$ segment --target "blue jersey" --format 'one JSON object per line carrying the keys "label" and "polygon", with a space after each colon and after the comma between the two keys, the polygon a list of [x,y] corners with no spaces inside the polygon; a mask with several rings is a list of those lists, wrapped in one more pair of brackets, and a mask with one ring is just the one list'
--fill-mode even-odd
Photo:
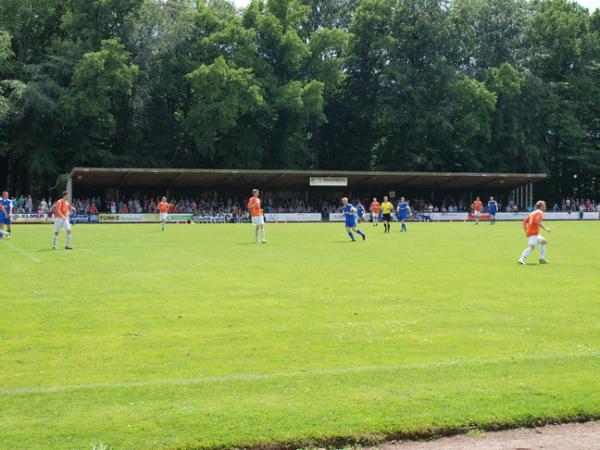
{"label": "blue jersey", "polygon": [[13,201],[10,199],[0,199],[0,204],[4,207],[5,213],[0,207],[0,216],[7,216],[11,214],[12,212],[13,205]]}
{"label": "blue jersey", "polygon": [[491,215],[496,213],[498,209],[498,205],[496,201],[494,200],[490,200],[488,203],[488,209]]}
{"label": "blue jersey", "polygon": [[356,212],[357,210],[358,217],[363,217],[364,213],[365,213],[365,209],[363,205],[362,204],[358,204],[356,207]]}
{"label": "blue jersey", "polygon": [[408,216],[409,208],[409,204],[406,202],[399,202],[397,206],[397,212],[399,216],[404,217]]}
{"label": "blue jersey", "polygon": [[356,224],[356,209],[352,204],[348,203],[342,207],[342,213],[344,214],[345,218],[346,227],[354,227]]}

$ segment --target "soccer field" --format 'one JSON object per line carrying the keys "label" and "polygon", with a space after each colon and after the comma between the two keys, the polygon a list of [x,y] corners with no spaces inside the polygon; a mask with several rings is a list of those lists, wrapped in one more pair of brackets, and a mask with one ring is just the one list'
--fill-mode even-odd
{"label": "soccer field", "polygon": [[342,224],[267,224],[268,245],[255,244],[251,225],[170,225],[163,234],[157,225],[76,225],[72,252],[65,251],[62,233],[57,251],[50,251],[50,226],[16,226],[12,241],[0,242],[3,263],[0,330],[0,449],[82,449],[89,448],[140,449],[223,447],[276,443],[305,443],[312,439],[375,439],[390,434],[434,431],[472,425],[511,424],[600,414],[600,223],[549,222],[548,266],[537,265],[537,250],[524,267],[515,263],[526,244],[519,222],[495,225],[463,223],[409,224],[409,232],[400,234],[396,223],[391,235],[383,235],[383,227],[363,226],[368,240],[350,243]]}

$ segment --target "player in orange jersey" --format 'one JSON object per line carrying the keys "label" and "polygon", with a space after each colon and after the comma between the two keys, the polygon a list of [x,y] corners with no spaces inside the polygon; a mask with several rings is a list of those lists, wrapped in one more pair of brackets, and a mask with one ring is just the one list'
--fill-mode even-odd
{"label": "player in orange jersey", "polygon": [[66,243],[65,250],[72,250],[71,243],[71,226],[69,221],[69,217],[73,209],[72,205],[70,204],[70,200],[68,192],[62,192],[62,198],[56,202],[54,210],[54,230],[52,242],[52,249],[56,249],[57,240],[60,230],[64,229],[66,233]]}
{"label": "player in orange jersey", "polygon": [[378,222],[379,214],[381,206],[379,202],[378,203],[377,198],[374,197],[371,204],[370,205],[370,210],[373,223],[373,226],[377,226]]}
{"label": "player in orange jersey", "polygon": [[255,239],[258,244],[259,238],[258,234],[260,229],[261,233],[262,243],[266,243],[265,228],[264,215],[259,196],[259,189],[252,189],[252,196],[249,200],[247,206],[253,224],[255,229]]}
{"label": "player in orange jersey", "polygon": [[165,229],[166,224],[168,220],[168,214],[170,210],[171,206],[167,201],[167,199],[164,195],[159,203],[158,202],[157,209],[159,213],[159,214],[161,229],[161,231],[164,231]]}
{"label": "player in orange jersey", "polygon": [[543,214],[546,209],[546,204],[543,200],[536,203],[536,210],[529,214],[523,222],[523,228],[528,240],[528,247],[523,252],[518,262],[519,264],[524,265],[526,259],[532,252],[538,243],[540,244],[540,255],[539,264],[547,264],[548,262],[545,258],[545,254],[548,241],[538,233],[541,228],[548,232],[551,232],[550,228],[543,226]]}
{"label": "player in orange jersey", "polygon": [[483,205],[481,201],[479,196],[478,195],[472,205],[472,210],[475,217],[475,222],[477,226],[479,223],[481,212]]}

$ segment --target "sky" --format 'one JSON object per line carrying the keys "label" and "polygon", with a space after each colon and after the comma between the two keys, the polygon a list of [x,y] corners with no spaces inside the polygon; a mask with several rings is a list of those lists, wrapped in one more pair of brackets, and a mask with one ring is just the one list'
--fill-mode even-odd
{"label": "sky", "polygon": [[[579,3],[590,10],[591,11],[600,8],[600,0],[579,0]],[[239,1],[241,0],[237,0],[235,1]]]}
{"label": "sky", "polygon": [[[579,3],[583,6],[591,10],[592,11],[596,9],[596,8],[600,8],[600,0],[578,0]],[[235,3],[237,7],[242,7],[246,6],[249,2],[251,0],[234,0],[234,4]]]}

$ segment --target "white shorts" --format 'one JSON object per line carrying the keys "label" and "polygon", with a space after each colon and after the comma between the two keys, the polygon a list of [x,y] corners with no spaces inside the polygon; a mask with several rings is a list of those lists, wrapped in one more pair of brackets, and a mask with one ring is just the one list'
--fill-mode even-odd
{"label": "white shorts", "polygon": [[160,213],[160,219],[161,223],[163,221],[167,221],[168,219],[168,213]]}
{"label": "white shorts", "polygon": [[481,213],[480,211],[474,211],[474,215],[477,217],[480,217]]}
{"label": "white shorts", "polygon": [[251,219],[253,224],[256,225],[264,225],[264,216],[253,216]]}
{"label": "white shorts", "polygon": [[528,237],[528,245],[531,246],[535,246],[539,243],[544,242],[546,241],[544,237],[540,235],[536,235],[538,236],[532,236]]}
{"label": "white shorts", "polygon": [[57,233],[62,229],[65,229],[65,231],[70,231],[71,227],[70,223],[68,219],[64,220],[66,219],[55,218],[54,221],[54,232]]}

